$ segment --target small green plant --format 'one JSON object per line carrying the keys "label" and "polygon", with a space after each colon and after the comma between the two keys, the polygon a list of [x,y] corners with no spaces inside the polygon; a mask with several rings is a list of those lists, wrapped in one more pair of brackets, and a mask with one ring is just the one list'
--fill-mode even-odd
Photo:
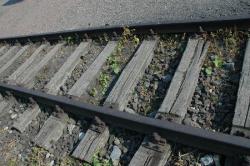
{"label": "small green plant", "polygon": [[218,68],[221,68],[223,64],[224,63],[222,58],[218,56],[215,56],[215,59],[213,61],[214,66]]}
{"label": "small green plant", "polygon": [[112,71],[116,74],[118,74],[120,72],[120,68],[119,63],[117,59],[117,57],[113,56],[113,53],[108,59],[108,64],[111,68]]}
{"label": "small green plant", "polygon": [[92,162],[93,166],[112,166],[113,165],[111,161],[110,160],[102,159],[99,158],[98,155],[94,155],[92,159]]}
{"label": "small green plant", "polygon": [[133,42],[136,47],[140,42],[140,39],[135,35],[133,37]]}
{"label": "small green plant", "polygon": [[65,40],[68,45],[72,45],[74,42],[74,38],[70,36],[69,36],[65,38]]}
{"label": "small green plant", "polygon": [[108,87],[109,80],[110,78],[108,74],[102,73],[100,74],[99,83],[100,85],[102,90],[102,94],[106,94],[105,93]]}
{"label": "small green plant", "polygon": [[205,72],[207,76],[210,76],[212,73],[212,67],[207,67],[206,69],[205,67]]}
{"label": "small green plant", "polygon": [[91,89],[91,91],[89,93],[90,96],[95,97],[97,94],[97,90],[98,89],[95,88]]}
{"label": "small green plant", "polygon": [[72,166],[79,165],[77,160],[68,156],[64,156],[66,157],[63,157],[61,161],[56,165],[58,166]]}

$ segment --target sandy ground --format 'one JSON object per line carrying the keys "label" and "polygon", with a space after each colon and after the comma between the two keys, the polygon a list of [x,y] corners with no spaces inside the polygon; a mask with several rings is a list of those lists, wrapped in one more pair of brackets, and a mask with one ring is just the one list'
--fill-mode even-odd
{"label": "sandy ground", "polygon": [[210,20],[215,19],[229,17],[231,16],[236,17],[244,15],[250,17],[250,0],[183,0],[142,0],[144,1],[131,0],[52,0],[0,0],[0,38],[11,36],[33,34],[48,32],[53,32],[65,30],[70,30],[84,28],[91,28],[107,26],[133,25],[142,24],[148,24],[155,23],[159,24],[164,23],[186,21],[194,21],[198,19]]}

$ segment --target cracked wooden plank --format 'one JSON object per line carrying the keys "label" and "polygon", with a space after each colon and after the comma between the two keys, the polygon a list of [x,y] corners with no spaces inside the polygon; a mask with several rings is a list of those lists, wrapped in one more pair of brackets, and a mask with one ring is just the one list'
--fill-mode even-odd
{"label": "cracked wooden plank", "polygon": [[[154,54],[154,50],[157,44],[157,40],[148,41],[144,40],[132,59],[122,72],[112,91],[108,96],[106,100],[104,105],[108,106],[113,105],[118,105],[118,110],[123,111],[124,107],[128,101],[131,94],[139,80],[142,76],[145,70],[151,61]],[[93,155],[100,149],[104,147],[109,137],[109,129],[106,125],[103,132],[98,132],[92,129],[88,129],[85,136],[83,140],[81,140],[79,144],[72,154],[73,157],[83,160],[87,162],[91,163]]]}
{"label": "cracked wooden plank", "polygon": [[22,133],[22,132],[26,131],[25,130],[33,120],[35,120],[38,115],[41,111],[39,105],[35,104],[35,105],[32,109],[28,109],[21,114],[14,123],[12,127],[16,129],[17,130]]}
{"label": "cracked wooden plank", "polygon": [[[187,109],[190,103],[195,90],[196,84],[197,86],[199,74],[209,46],[209,42],[204,44],[204,41],[199,39],[189,39],[188,43],[182,57],[180,64],[179,64],[165,97],[157,113],[156,117],[161,114],[171,114],[178,118],[173,119],[176,123],[181,123],[187,111]],[[137,151],[133,157],[129,165],[132,166],[136,165],[137,166],[164,166],[172,152],[171,149],[171,145],[167,143],[159,146],[163,149],[163,152],[149,146],[148,145],[148,136],[146,136],[142,144]],[[158,144],[153,143],[153,147]]]}
{"label": "cracked wooden plank", "polygon": [[62,86],[70,75],[78,63],[80,59],[80,57],[85,55],[88,51],[89,50],[90,42],[82,42],[76,49],[72,54],[61,67],[59,70],[44,88],[48,90],[47,93],[56,95],[58,93],[60,86]]}
{"label": "cracked wooden plank", "polygon": [[14,57],[13,57],[3,65],[0,69],[0,75],[4,73],[15,61],[27,51],[30,47],[30,45],[26,45],[24,46],[18,51]]}
{"label": "cracked wooden plank", "polygon": [[53,116],[50,116],[48,120],[47,119],[43,126],[39,132],[35,137],[34,140],[35,144],[39,146],[44,148],[45,149],[50,150],[54,142],[55,142],[60,138],[63,133],[63,129],[67,126],[57,118]]}
{"label": "cracked wooden plank", "polygon": [[241,75],[241,77],[238,90],[237,99],[233,121],[233,126],[236,127],[244,128],[248,128],[250,129],[250,88],[250,39],[248,39],[247,46],[245,52],[245,54],[243,64]]}
{"label": "cracked wooden plank", "polygon": [[18,46],[12,46],[5,54],[0,57],[0,66],[2,66],[6,63],[14,56],[15,56],[15,55],[18,51],[20,47]]}
{"label": "cracked wooden plank", "polygon": [[[163,153],[159,151],[157,151],[150,149],[149,148],[144,146],[140,146],[136,153],[133,157],[130,163],[128,164],[131,166],[150,166],[148,165],[155,166],[164,166],[169,157],[171,153]],[[169,144],[168,143],[166,149],[170,149],[171,148]]]}
{"label": "cracked wooden plank", "polygon": [[110,41],[103,50],[98,56],[95,60],[82,75],[73,86],[68,93],[70,95],[78,96],[78,97],[82,95],[86,95],[87,93],[88,88],[98,76],[101,70],[107,59],[112,53],[117,45],[117,42],[113,41]]}
{"label": "cracked wooden plank", "polygon": [[64,43],[60,43],[58,44],[52,48],[53,49],[49,51],[40,62],[31,69],[27,70],[26,71],[25,76],[24,74],[22,78],[19,77],[17,81],[18,83],[23,85],[28,88],[32,87],[34,85],[34,81],[33,81],[38,72],[45,66],[46,66],[51,59],[57,54],[59,50],[63,47]]}
{"label": "cracked wooden plank", "polygon": [[119,110],[123,110],[127,105],[129,99],[132,93],[140,78],[141,78],[145,71],[147,67],[150,63],[153,57],[155,48],[158,41],[154,40],[150,41],[144,40],[137,51],[136,52],[134,56],[121,74],[119,78],[106,100],[105,103],[106,106],[110,106]]}
{"label": "cracked wooden plank", "polygon": [[20,75],[24,74],[28,67],[36,65],[40,61],[36,61],[43,53],[46,48],[48,48],[49,45],[47,44],[43,44],[37,48],[33,54],[20,66],[14,73],[9,76],[8,80],[10,83],[14,83]]}
{"label": "cracked wooden plank", "polygon": [[72,155],[74,157],[78,159],[87,161],[87,162],[91,163],[93,155],[94,154],[96,153],[96,150],[101,148],[105,146],[106,142],[108,141],[109,135],[109,129],[107,128],[105,128],[104,132],[97,132],[92,130],[88,130],[84,136],[84,137],[80,142],[77,147],[74,151]]}

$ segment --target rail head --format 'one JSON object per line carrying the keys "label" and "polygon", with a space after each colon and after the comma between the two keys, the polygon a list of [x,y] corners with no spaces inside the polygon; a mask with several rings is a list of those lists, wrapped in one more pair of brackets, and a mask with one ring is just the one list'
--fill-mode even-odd
{"label": "rail head", "polygon": [[180,21],[176,20],[163,23],[159,24],[142,24],[120,25],[108,26],[88,28],[84,28],[69,30],[50,32],[34,34],[15,36],[11,36],[0,38],[0,42],[17,42],[24,43],[32,41],[32,42],[39,41],[42,39],[50,40],[50,41],[63,39],[64,37],[73,36],[78,37],[87,34],[91,36],[96,36],[104,33],[111,34],[115,33],[120,35],[123,31],[124,26],[126,26],[136,30],[134,33],[137,34],[146,34],[154,32],[161,33],[171,33],[194,32],[211,31],[215,31],[222,28],[234,27],[236,26],[240,29],[250,29],[249,21],[250,23],[250,15],[246,13],[246,15],[230,17],[224,17],[220,19],[199,19],[192,21]]}

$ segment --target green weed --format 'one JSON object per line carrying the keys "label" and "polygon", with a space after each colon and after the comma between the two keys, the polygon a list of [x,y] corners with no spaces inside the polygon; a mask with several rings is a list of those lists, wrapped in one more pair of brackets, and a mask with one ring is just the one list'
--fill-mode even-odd
{"label": "green weed", "polygon": [[118,74],[120,71],[120,65],[117,57],[113,56],[113,54],[108,58],[108,62],[107,60],[109,67],[110,65],[111,70],[116,74]]}
{"label": "green weed", "polygon": [[98,89],[95,88],[91,89],[91,91],[89,93],[90,96],[95,97],[97,94],[97,90]]}
{"label": "green weed", "polygon": [[221,68],[224,63],[222,58],[218,56],[215,56],[215,59],[213,61],[214,66],[218,68]]}
{"label": "green weed", "polygon": [[109,75],[105,73],[101,73],[100,75],[99,82],[100,85],[102,90],[102,94],[105,94],[106,90],[107,90],[110,78],[110,76]]}
{"label": "green weed", "polygon": [[91,164],[87,163],[84,163],[83,166],[113,166],[112,161],[111,160],[103,159],[98,157],[98,154],[95,154],[92,158],[92,163]]}
{"label": "green weed", "polygon": [[75,40],[73,37],[69,36],[65,38],[65,42],[69,45],[73,45]]}
{"label": "green weed", "polygon": [[209,76],[212,74],[212,67],[206,67],[205,70],[206,75]]}

